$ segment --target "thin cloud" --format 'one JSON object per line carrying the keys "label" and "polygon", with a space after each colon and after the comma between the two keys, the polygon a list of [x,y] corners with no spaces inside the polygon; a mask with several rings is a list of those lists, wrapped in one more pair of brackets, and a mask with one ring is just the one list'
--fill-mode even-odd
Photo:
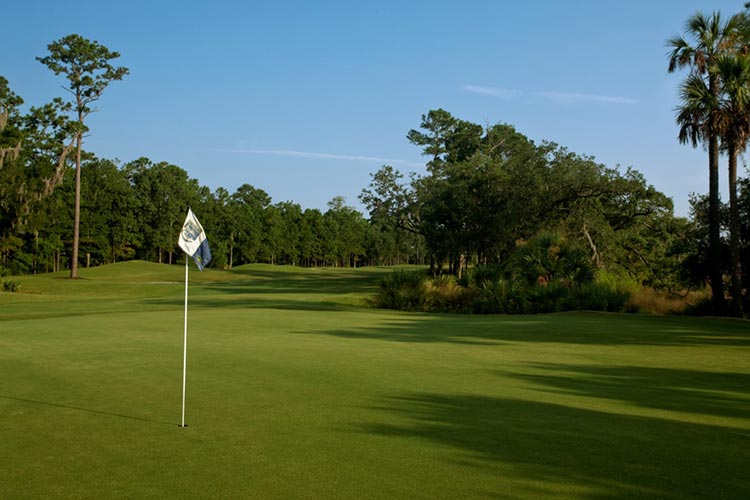
{"label": "thin cloud", "polygon": [[469,92],[505,98],[515,98],[520,97],[523,93],[522,91],[515,89],[500,88],[494,87],[470,85],[465,85],[462,89]]}
{"label": "thin cloud", "polygon": [[535,95],[559,101],[586,101],[603,102],[621,104],[633,104],[639,102],[635,99],[618,96],[606,96],[594,94],[574,93],[570,93],[546,91],[535,92]]}
{"label": "thin cloud", "polygon": [[509,99],[518,98],[527,94],[531,96],[540,97],[561,102],[574,102],[578,101],[601,102],[619,104],[634,104],[639,102],[635,99],[619,96],[608,96],[595,94],[579,93],[571,93],[551,91],[539,91],[527,93],[521,90],[486,86],[468,85],[464,85],[463,90],[474,93]]}
{"label": "thin cloud", "polygon": [[397,164],[414,167],[423,167],[424,163],[413,162],[399,159],[375,157],[359,155],[353,155],[330,153],[321,153],[291,150],[261,149],[220,149],[219,152],[244,154],[267,155],[293,157],[311,159],[320,159],[354,161],[369,162],[385,164]]}

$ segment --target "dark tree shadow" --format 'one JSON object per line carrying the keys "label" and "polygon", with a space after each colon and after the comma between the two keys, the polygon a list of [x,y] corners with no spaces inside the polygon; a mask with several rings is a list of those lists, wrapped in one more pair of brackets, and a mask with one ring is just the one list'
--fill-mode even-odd
{"label": "dark tree shadow", "polygon": [[[589,488],[593,492],[582,497],[590,499],[642,499],[747,500],[750,489],[748,436],[729,428],[610,413],[546,403],[477,395],[414,393],[389,397],[374,409],[392,415],[388,420],[397,424],[355,424],[358,431],[401,439],[427,440],[453,449],[451,460],[469,467],[484,468],[488,474],[497,474],[496,489],[467,492],[465,498],[556,498],[553,493],[543,494],[563,485],[573,488]],[[508,481],[530,485],[536,493],[507,491]]]}
{"label": "dark tree shadow", "polygon": [[[378,279],[383,275],[382,271],[352,270],[327,271],[319,274],[313,268],[294,271],[287,268],[282,271],[246,269],[228,271],[241,279],[217,282],[199,282],[191,283],[189,301],[190,307],[231,308],[264,308],[288,310],[332,310],[367,306],[366,300],[352,299],[352,297],[373,295],[377,288]],[[184,298],[175,295],[170,297],[155,297],[142,300],[142,303],[157,306],[179,306],[184,304]]]}
{"label": "dark tree shadow", "polygon": [[374,292],[377,288],[379,279],[383,278],[383,272],[375,270],[353,269],[326,270],[320,273],[315,269],[305,269],[292,271],[286,268],[282,271],[246,269],[228,271],[243,279],[226,282],[212,283],[206,288],[233,293],[335,293]]}
{"label": "dark tree shadow", "polygon": [[629,314],[597,313],[563,313],[542,315],[490,316],[403,313],[403,318],[367,328],[342,328],[325,332],[296,332],[322,334],[351,339],[375,339],[397,342],[434,342],[468,344],[500,344],[508,342],[581,344],[586,345],[640,345],[673,346],[750,346],[750,323],[744,321],[698,318],[674,317],[658,317]]}
{"label": "dark tree shadow", "polygon": [[499,372],[504,376],[530,381],[542,386],[540,390],[558,394],[563,393],[628,402],[640,407],[733,418],[750,420],[750,373],[728,373],[678,369],[623,366],[588,366],[553,364],[533,364],[534,368],[542,370],[541,374],[526,374]]}

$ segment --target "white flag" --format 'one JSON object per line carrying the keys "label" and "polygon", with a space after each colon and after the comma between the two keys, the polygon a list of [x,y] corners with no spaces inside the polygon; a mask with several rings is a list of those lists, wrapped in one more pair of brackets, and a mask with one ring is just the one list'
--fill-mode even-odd
{"label": "white flag", "polygon": [[205,232],[200,223],[193,213],[191,209],[188,209],[188,213],[178,240],[178,244],[184,252],[193,258],[198,268],[202,271],[212,258]]}

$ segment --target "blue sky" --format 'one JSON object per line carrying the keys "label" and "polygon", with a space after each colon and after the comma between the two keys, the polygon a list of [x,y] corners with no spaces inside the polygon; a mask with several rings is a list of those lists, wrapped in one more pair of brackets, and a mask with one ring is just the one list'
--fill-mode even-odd
{"label": "blue sky", "polygon": [[58,2],[30,0],[3,6],[3,28],[0,32],[0,72],[28,105],[39,105],[63,94],[63,81],[34,59],[45,54],[47,43],[75,32],[122,53],[119,64],[129,67],[132,74],[108,88],[88,122],[92,132],[84,147],[103,157],[129,161],[141,156],[177,164],[204,185],[233,190],[245,182],[268,191],[275,202],[292,200],[307,208],[325,208],[327,200],[340,195],[359,208],[358,194],[381,164],[389,163],[405,172],[423,171],[424,157],[404,137],[430,109],[443,108],[460,118],[484,124],[509,123],[535,141],[550,140],[609,165],[632,166],[642,172],[650,183],[673,198],[678,215],[687,215],[689,192],[707,192],[707,154],[677,143],[674,121],[678,75],[667,75],[666,39],[682,31],[685,19],[696,11],[731,13],[741,10],[743,1],[519,1],[237,2]]}

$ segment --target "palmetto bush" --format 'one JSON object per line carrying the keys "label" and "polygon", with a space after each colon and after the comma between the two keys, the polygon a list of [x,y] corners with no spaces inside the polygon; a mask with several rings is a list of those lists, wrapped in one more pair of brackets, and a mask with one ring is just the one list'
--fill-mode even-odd
{"label": "palmetto bush", "polygon": [[505,268],[496,265],[475,267],[459,283],[452,275],[430,278],[421,272],[397,270],[383,279],[376,301],[379,307],[411,311],[466,312],[477,314],[526,314],[547,313],[571,310],[624,311],[630,295],[627,288],[607,280],[595,281],[594,269],[586,252],[575,244],[553,233],[542,233],[518,247]]}
{"label": "palmetto bush", "polygon": [[576,244],[554,233],[544,233],[539,234],[517,248],[509,263],[509,272],[518,279],[522,279],[531,285],[535,284],[544,285],[555,282],[569,287],[592,282],[594,278],[594,270],[590,259],[585,251]]}
{"label": "palmetto bush", "polygon": [[487,282],[497,282],[504,278],[506,273],[505,269],[501,266],[497,265],[485,265],[472,268],[467,274],[468,279],[467,283],[478,287]]}
{"label": "palmetto bush", "polygon": [[472,302],[472,312],[479,314],[521,314],[529,312],[529,294],[526,286],[522,281],[500,280],[495,281],[484,281],[479,285],[475,287],[475,291],[474,298]]}
{"label": "palmetto bush", "polygon": [[407,311],[420,311],[425,310],[427,302],[427,290],[426,285],[427,277],[422,271],[413,271],[397,270],[392,273],[385,276],[380,285],[375,301],[378,307]]}

